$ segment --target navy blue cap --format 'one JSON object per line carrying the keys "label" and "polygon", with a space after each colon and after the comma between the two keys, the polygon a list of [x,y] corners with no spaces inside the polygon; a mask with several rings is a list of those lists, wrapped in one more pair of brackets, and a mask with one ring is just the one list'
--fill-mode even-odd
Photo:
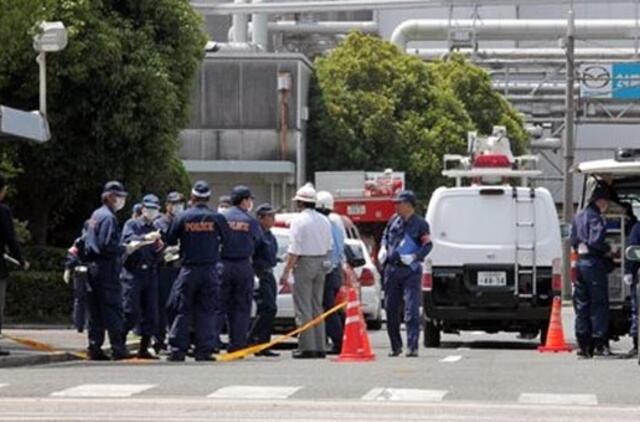
{"label": "navy blue cap", "polygon": [[140,214],[142,211],[143,205],[140,203],[135,203],[132,208],[132,212],[136,214]]}
{"label": "navy blue cap", "polygon": [[183,194],[179,192],[173,191],[168,194],[166,198],[166,202],[169,203],[177,203],[184,202],[184,196]]}
{"label": "navy blue cap", "polygon": [[209,186],[207,182],[202,180],[196,181],[192,189],[191,194],[197,198],[209,198],[211,195],[211,191]]}
{"label": "navy blue cap", "polygon": [[274,214],[278,212],[273,208],[271,204],[267,203],[266,203],[259,205],[256,209],[256,215],[260,217],[271,214]]}
{"label": "navy blue cap", "polygon": [[230,197],[232,205],[238,205],[243,199],[254,198],[249,188],[243,185],[239,185],[234,187],[231,193]]}
{"label": "navy blue cap", "polygon": [[121,183],[117,181],[110,181],[105,184],[103,191],[103,193],[107,193],[116,195],[117,196],[126,197],[127,193],[122,183]]}
{"label": "navy blue cap", "polygon": [[410,203],[415,206],[416,202],[416,197],[413,191],[408,190],[404,190],[404,191],[399,192],[394,200],[395,203],[405,202]]}
{"label": "navy blue cap", "polygon": [[593,202],[600,199],[610,199],[610,197],[609,192],[607,188],[601,185],[598,185],[594,190],[592,194],[591,195],[590,201]]}
{"label": "navy blue cap", "polygon": [[142,202],[144,207],[150,209],[159,209],[160,207],[160,203],[159,199],[156,195],[150,194],[146,194],[143,198]]}

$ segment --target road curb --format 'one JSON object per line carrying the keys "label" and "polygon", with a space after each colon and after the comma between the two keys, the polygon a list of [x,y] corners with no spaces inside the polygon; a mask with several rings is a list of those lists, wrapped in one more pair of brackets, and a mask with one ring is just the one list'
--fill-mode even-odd
{"label": "road curb", "polygon": [[81,358],[71,353],[65,352],[57,352],[53,353],[28,355],[13,355],[2,357],[0,357],[0,368],[7,368],[40,365],[65,362],[75,360],[80,360]]}

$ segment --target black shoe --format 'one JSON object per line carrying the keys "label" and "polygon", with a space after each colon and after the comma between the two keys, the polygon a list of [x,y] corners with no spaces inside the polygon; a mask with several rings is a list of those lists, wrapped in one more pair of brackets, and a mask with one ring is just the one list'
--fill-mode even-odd
{"label": "black shoe", "polygon": [[608,346],[600,346],[602,347],[597,347],[594,351],[593,356],[596,357],[603,358],[607,358],[616,357],[617,355],[612,352]]}
{"label": "black shoe", "polygon": [[315,355],[313,357],[317,359],[322,359],[326,358],[326,352],[322,351],[314,351],[316,352],[311,352]]}
{"label": "black shoe", "polygon": [[390,357],[397,357],[401,355],[402,354],[402,350],[393,350],[387,355]]}
{"label": "black shoe", "polygon": [[408,357],[418,357],[418,351],[416,350],[408,350],[405,356]]}
{"label": "black shoe", "polygon": [[576,354],[579,360],[580,359],[589,359],[593,357],[589,350],[585,349],[579,349]]}
{"label": "black shoe", "polygon": [[166,360],[170,362],[184,362],[185,360],[185,355],[182,353],[171,352],[167,357],[167,359]]}
{"label": "black shoe", "polygon": [[125,360],[132,359],[134,356],[129,353],[128,351],[126,351],[122,352],[112,353],[112,360],[116,361],[120,361]]}
{"label": "black shoe", "polygon": [[334,347],[325,353],[328,355],[339,355],[341,352],[341,347]]}
{"label": "black shoe", "polygon": [[265,349],[267,350],[264,350],[255,354],[255,356],[268,357],[278,357],[279,355],[279,353],[274,352],[269,349]]}
{"label": "black shoe", "polygon": [[311,351],[304,351],[296,350],[292,352],[292,358],[297,359],[311,359],[316,358],[316,353]]}
{"label": "black shoe", "polygon": [[0,350],[0,356],[9,356],[10,354],[10,352],[5,350]]}
{"label": "black shoe", "polygon": [[135,356],[135,358],[145,360],[159,360],[159,357],[150,353],[148,350],[143,350],[145,351],[140,350]]}
{"label": "black shoe", "polygon": [[110,361],[111,359],[106,353],[101,350],[96,350],[98,351],[89,351],[87,354],[87,359],[93,361]]}
{"label": "black shoe", "polygon": [[212,355],[205,355],[201,356],[196,356],[195,359],[196,362],[215,362],[216,360],[216,358]]}

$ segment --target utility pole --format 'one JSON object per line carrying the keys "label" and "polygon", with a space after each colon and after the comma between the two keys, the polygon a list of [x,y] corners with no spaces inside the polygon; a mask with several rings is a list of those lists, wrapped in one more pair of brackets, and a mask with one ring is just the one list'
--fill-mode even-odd
{"label": "utility pole", "polygon": [[[571,224],[573,217],[574,210],[573,201],[573,177],[571,171],[574,164],[574,151],[575,147],[574,142],[575,106],[574,84],[575,80],[575,58],[574,54],[575,42],[575,19],[573,5],[573,0],[568,15],[567,33],[565,46],[566,50],[566,88],[565,111],[565,126],[563,152],[564,163],[563,198],[563,210],[562,219],[564,223]],[[570,271],[570,239],[567,238],[563,240],[563,297],[566,299],[570,297],[571,290]]]}

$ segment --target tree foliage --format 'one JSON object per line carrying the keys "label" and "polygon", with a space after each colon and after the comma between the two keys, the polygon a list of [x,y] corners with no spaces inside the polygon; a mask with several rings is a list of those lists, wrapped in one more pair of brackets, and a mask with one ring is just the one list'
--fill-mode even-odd
{"label": "tree foliage", "polygon": [[408,183],[424,201],[436,187],[448,183],[441,175],[442,158],[445,153],[465,153],[468,130],[478,130],[482,133],[490,133],[492,125],[505,124],[519,147],[525,139],[522,123],[516,113],[502,97],[491,89],[491,82],[487,73],[456,56],[450,60],[426,64],[417,58],[403,54],[394,46],[378,38],[352,32],[343,43],[326,57],[318,58],[315,63],[315,77],[310,98],[311,116],[309,135],[310,166],[314,170],[339,170],[356,169],[377,170],[388,168],[406,172]]}
{"label": "tree foliage", "polygon": [[178,131],[188,123],[188,108],[193,79],[202,58],[205,38],[200,26],[200,19],[186,0],[0,0],[0,45],[9,46],[0,50],[0,102],[17,108],[32,109],[37,107],[38,76],[32,44],[35,22],[42,20],[61,20],[69,30],[69,41],[66,50],[47,56],[49,118],[53,139],[43,146],[24,143],[2,146],[16,151],[17,165],[21,170],[15,180],[18,189],[17,208],[20,216],[28,219],[36,240],[42,242],[47,234],[68,226],[77,230],[97,201],[102,184],[109,179],[122,179],[134,198],[147,191],[163,194],[170,189],[185,189],[188,178],[178,157]]}

